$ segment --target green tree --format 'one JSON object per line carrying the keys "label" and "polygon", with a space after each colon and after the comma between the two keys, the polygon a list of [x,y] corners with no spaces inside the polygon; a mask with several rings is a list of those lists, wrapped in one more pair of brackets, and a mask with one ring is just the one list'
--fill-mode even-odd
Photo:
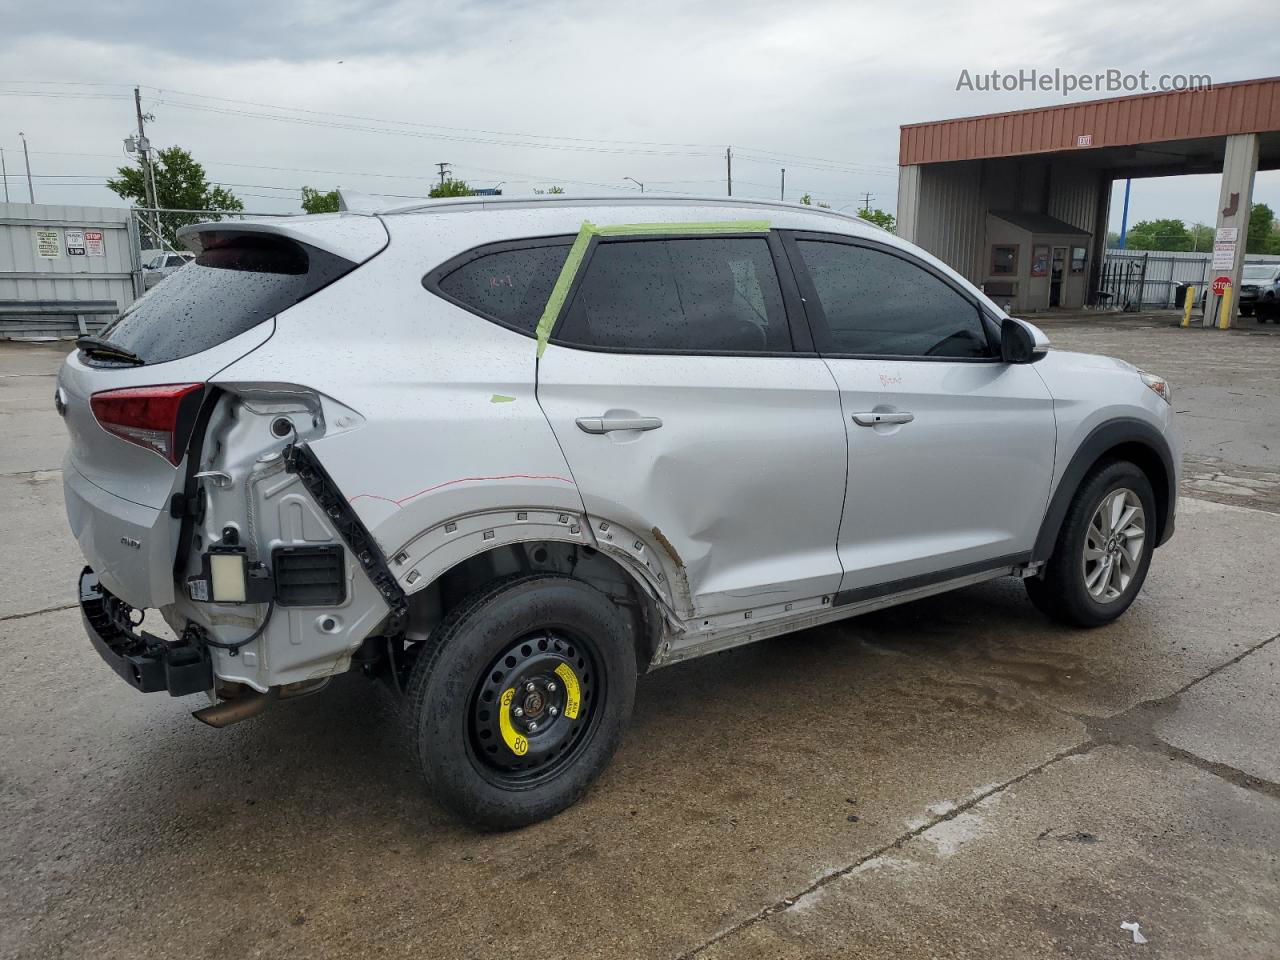
{"label": "green tree", "polygon": [[812,205],[812,197],[807,193],[800,197],[799,203],[805,205]]}
{"label": "green tree", "polygon": [[431,198],[462,197],[471,196],[471,189],[465,181],[457,180],[450,178],[432,187],[428,195]]}
{"label": "green tree", "polygon": [[[176,232],[182,225],[223,218],[213,211],[234,212],[243,211],[243,203],[225,188],[209,184],[204,168],[183,148],[175,146],[157,151],[154,170],[157,204],[161,209],[207,211],[203,213],[186,214],[160,213],[160,231],[167,244],[176,245]],[[127,166],[118,168],[118,177],[107,180],[107,187],[125,200],[133,200],[136,206],[145,206],[147,196],[142,167]],[[158,245],[156,238],[147,236],[144,230],[143,245]]]}
{"label": "green tree", "polygon": [[563,187],[556,185],[552,185],[545,189],[535,188],[533,192],[538,195],[546,194],[551,195],[558,195],[566,193]]}
{"label": "green tree", "polygon": [[301,192],[302,196],[301,203],[302,208],[307,214],[330,213],[340,211],[339,198],[337,190],[325,192],[303,185]]}
{"label": "green tree", "polygon": [[1272,230],[1275,217],[1271,208],[1266,203],[1256,203],[1251,208],[1246,245],[1246,253],[1263,253],[1269,250]]}
{"label": "green tree", "polygon": [[873,209],[863,209],[858,212],[859,218],[866,220],[891,232],[894,230],[896,223],[895,216],[884,211],[878,208]]}
{"label": "green tree", "polygon": [[1161,219],[1153,221],[1142,221],[1133,225],[1129,230],[1126,239],[1126,248],[1138,250],[1171,251],[1190,251],[1192,238],[1183,221],[1179,219]]}

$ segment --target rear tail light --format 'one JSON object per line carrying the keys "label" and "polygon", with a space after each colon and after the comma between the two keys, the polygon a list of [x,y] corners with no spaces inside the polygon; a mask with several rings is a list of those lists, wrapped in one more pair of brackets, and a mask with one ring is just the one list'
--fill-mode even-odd
{"label": "rear tail light", "polygon": [[188,383],[124,388],[94,393],[90,400],[91,410],[104,430],[129,442],[154,451],[176,466],[181,460],[200,404],[204,384]]}

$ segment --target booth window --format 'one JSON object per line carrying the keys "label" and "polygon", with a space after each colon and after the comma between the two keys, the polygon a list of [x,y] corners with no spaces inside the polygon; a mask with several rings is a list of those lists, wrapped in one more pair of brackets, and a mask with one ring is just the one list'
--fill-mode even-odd
{"label": "booth window", "polygon": [[1011,276],[1017,273],[1018,245],[992,245],[991,276]]}
{"label": "booth window", "polygon": [[1082,274],[1084,271],[1086,256],[1086,248],[1082,246],[1074,246],[1071,251],[1070,272],[1073,274]]}

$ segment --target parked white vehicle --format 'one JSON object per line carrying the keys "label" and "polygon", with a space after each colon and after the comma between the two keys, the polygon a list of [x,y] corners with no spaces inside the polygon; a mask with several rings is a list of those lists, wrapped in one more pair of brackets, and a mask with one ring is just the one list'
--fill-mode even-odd
{"label": "parked white vehicle", "polygon": [[[55,398],[72,437],[64,472],[69,520],[88,562],[79,587],[89,637],[103,658],[139,690],[212,696],[196,717],[220,727],[358,668],[404,693],[416,755],[434,795],[465,819],[489,829],[524,825],[558,812],[580,797],[614,752],[630,714],[637,672],[1000,576],[1022,577],[1036,606],[1064,622],[1089,626],[1115,620],[1139,592],[1155,547],[1172,535],[1180,457],[1167,383],[1116,359],[1051,351],[1043,332],[1004,313],[937,258],[860,220],[821,209],[730,199],[452,199],[381,212],[196,225],[183,232],[198,257],[65,361]],[[142,631],[138,616],[157,607],[176,640]]]}
{"label": "parked white vehicle", "polygon": [[143,284],[144,290],[148,290],[177,270],[191,262],[194,258],[194,254],[186,251],[143,251]]}

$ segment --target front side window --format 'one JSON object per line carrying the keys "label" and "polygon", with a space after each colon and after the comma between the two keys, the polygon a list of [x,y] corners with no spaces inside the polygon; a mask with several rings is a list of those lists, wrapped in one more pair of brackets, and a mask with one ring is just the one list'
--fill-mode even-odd
{"label": "front side window", "polygon": [[570,243],[566,242],[503,250],[484,254],[458,267],[439,280],[438,287],[447,296],[470,310],[527,334],[533,334],[568,253]]}
{"label": "front side window", "polygon": [[993,356],[976,304],[940,278],[903,257],[867,247],[826,241],[800,240],[796,243],[820,303],[826,326],[824,352],[855,355],[973,359]]}
{"label": "front side window", "polygon": [[582,279],[555,337],[559,343],[621,350],[704,353],[767,353],[791,351],[792,345],[777,277],[766,238],[696,238],[602,241],[592,253]]}

